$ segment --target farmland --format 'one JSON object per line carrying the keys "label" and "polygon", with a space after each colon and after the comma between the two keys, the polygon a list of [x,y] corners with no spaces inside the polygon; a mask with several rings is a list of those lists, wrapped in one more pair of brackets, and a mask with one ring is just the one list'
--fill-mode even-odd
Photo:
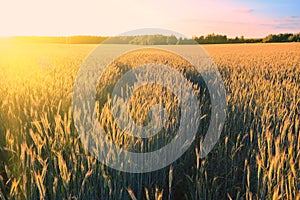
{"label": "farmland", "polygon": [[[0,199],[165,199],[300,199],[300,175],[300,44],[296,43],[204,45],[204,49],[208,52],[218,67],[226,88],[227,117],[221,137],[212,151],[202,160],[198,154],[201,137],[197,137],[190,149],[172,165],[160,170],[143,174],[131,174],[114,170],[104,165],[88,152],[81,142],[73,121],[72,104],[73,88],[80,65],[97,45],[35,44],[8,44],[0,45]],[[172,54],[155,50],[149,50],[144,52],[130,53],[120,58],[110,66],[105,79],[99,82],[98,93],[100,121],[110,138],[120,146],[136,151],[144,145],[144,141],[135,141],[117,128],[109,110],[109,89],[115,82],[115,77],[120,77],[124,72],[124,66],[130,69],[142,62],[151,62],[164,63],[168,59],[168,64],[180,72],[190,74],[189,81],[194,83],[202,77],[191,76],[194,72],[189,64]],[[137,92],[132,99],[133,109],[131,113],[138,124],[147,123],[149,106],[159,102],[159,96],[164,89],[158,86],[149,85]],[[176,122],[178,113],[176,99],[168,90],[165,94],[165,100],[172,122]],[[152,150],[161,146],[170,140],[168,132],[161,132],[160,136],[149,142],[146,150]],[[196,85],[198,98],[202,99],[204,110],[209,119],[210,111],[204,85]],[[145,95],[155,96],[151,99],[138,98]],[[147,105],[142,112],[140,103]],[[188,71],[183,72],[184,66]],[[164,140],[163,144],[157,143]]]}

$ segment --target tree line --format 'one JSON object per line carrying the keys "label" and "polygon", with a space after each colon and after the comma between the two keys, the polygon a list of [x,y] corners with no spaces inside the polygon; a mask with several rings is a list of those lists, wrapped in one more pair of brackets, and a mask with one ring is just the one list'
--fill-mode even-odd
{"label": "tree line", "polygon": [[102,43],[107,44],[124,44],[147,45],[171,45],[194,44],[216,44],[239,43],[260,43],[283,42],[300,42],[300,33],[295,34],[289,33],[279,34],[271,34],[263,38],[244,38],[244,36],[237,37],[233,38],[229,38],[225,35],[215,34],[209,34],[205,36],[193,36],[191,39],[189,38],[176,37],[175,35],[168,36],[159,34],[151,35],[125,36],[116,36],[112,37],[98,36],[68,36],[64,37],[52,36],[16,36],[10,38],[10,42],[23,42],[46,43],[74,44],[98,44]]}
{"label": "tree line", "polygon": [[300,33],[295,34],[289,33],[282,33],[278,34],[271,34],[263,38],[244,38],[244,36],[232,38],[227,38],[227,35],[210,34],[206,36],[202,36],[198,37],[195,36],[192,38],[200,44],[216,44],[235,43],[259,43],[264,42],[262,43],[282,42],[300,42]]}

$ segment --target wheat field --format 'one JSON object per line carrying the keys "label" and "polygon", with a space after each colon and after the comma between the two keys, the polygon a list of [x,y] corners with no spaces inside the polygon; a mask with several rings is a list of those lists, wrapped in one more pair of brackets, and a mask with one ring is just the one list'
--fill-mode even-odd
{"label": "wheat field", "polygon": [[[227,117],[221,137],[212,151],[204,159],[200,159],[198,150],[201,143],[201,136],[197,137],[190,149],[179,159],[171,165],[161,170],[143,174],[131,174],[114,170],[104,165],[88,152],[82,144],[74,125],[72,109],[72,93],[77,73],[82,63],[96,45],[32,44],[2,44],[0,48],[0,199],[7,199],[193,199],[285,199],[300,200],[300,43],[282,43],[280,44],[241,44],[207,45],[203,46],[212,58],[218,67],[224,82],[227,94]],[[125,148],[135,151],[150,151],[167,143],[172,139],[172,130],[177,127],[166,123],[169,129],[147,143],[141,140],[136,141],[118,129],[109,110],[111,88],[119,77],[127,70],[142,62],[148,61],[168,64],[185,75],[197,92],[198,98],[202,99],[204,114],[203,120],[207,123],[210,114],[209,101],[206,90],[192,66],[184,60],[169,53],[153,50],[126,54],[111,65],[99,83],[97,100],[100,115],[99,120],[113,142]],[[160,97],[163,87],[150,85],[137,91],[132,99],[132,117],[140,124],[149,122],[147,114],[152,104],[163,101],[170,116],[170,121],[176,124],[179,113],[177,100],[171,91],[165,91],[164,101]],[[200,131],[206,130],[206,125]],[[139,98],[145,96],[152,98]]]}

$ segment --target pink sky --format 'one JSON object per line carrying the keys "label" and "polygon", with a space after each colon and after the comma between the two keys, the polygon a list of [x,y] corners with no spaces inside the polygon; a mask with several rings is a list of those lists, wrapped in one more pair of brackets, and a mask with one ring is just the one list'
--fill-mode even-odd
{"label": "pink sky", "polygon": [[246,37],[261,37],[271,33],[288,32],[300,32],[300,16],[291,16],[287,13],[283,16],[270,15],[270,10],[266,10],[269,14],[264,14],[263,6],[258,6],[258,4],[247,6],[235,3],[233,0],[216,0],[208,1],[186,0],[154,0],[150,1],[142,0],[113,0],[109,1],[93,0],[82,1],[72,0],[46,0],[42,1],[36,0],[18,1],[16,0],[4,1],[0,7],[0,25],[1,23],[0,35],[4,36],[17,35],[116,35],[131,30],[141,28],[164,28],[179,32],[187,36],[200,35],[205,35],[209,33],[216,33],[225,34],[231,37],[244,35]]}

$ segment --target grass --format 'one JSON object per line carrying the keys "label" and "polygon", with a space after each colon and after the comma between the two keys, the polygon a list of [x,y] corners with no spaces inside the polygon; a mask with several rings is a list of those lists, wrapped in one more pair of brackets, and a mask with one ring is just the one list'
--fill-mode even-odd
{"label": "grass", "polygon": [[[98,162],[82,145],[72,119],[72,92],[75,79],[81,64],[95,45],[57,45],[5,44],[0,47],[0,199],[7,199],[292,199],[300,199],[300,150],[300,97],[300,45],[292,43],[276,44],[205,45],[205,48],[218,66],[226,87],[228,108],[226,121],[221,138],[211,153],[204,159],[200,159],[198,150],[201,143],[201,136],[197,139],[191,148],[178,160],[170,166],[155,172],[143,174],[129,174],[113,170]],[[117,77],[121,76],[125,71],[146,60],[163,63],[168,59],[168,64],[185,75],[198,92],[198,97],[202,99],[204,111],[208,116],[205,120],[209,119],[209,102],[205,88],[191,66],[183,60],[171,54],[152,50],[125,55],[111,65],[104,79],[106,84],[99,84],[97,98],[99,105],[100,120],[113,140],[120,146],[137,151],[147,151],[165,144],[173,137],[166,131],[161,133],[144,147],[145,141],[136,141],[119,130],[109,112],[109,91]],[[150,85],[137,91],[132,99],[132,115],[139,124],[147,123],[147,113],[151,104],[161,102],[166,106],[175,123],[178,116],[177,99],[168,90],[163,97],[158,97],[162,87]],[[152,94],[154,98],[144,99],[138,97]]]}

